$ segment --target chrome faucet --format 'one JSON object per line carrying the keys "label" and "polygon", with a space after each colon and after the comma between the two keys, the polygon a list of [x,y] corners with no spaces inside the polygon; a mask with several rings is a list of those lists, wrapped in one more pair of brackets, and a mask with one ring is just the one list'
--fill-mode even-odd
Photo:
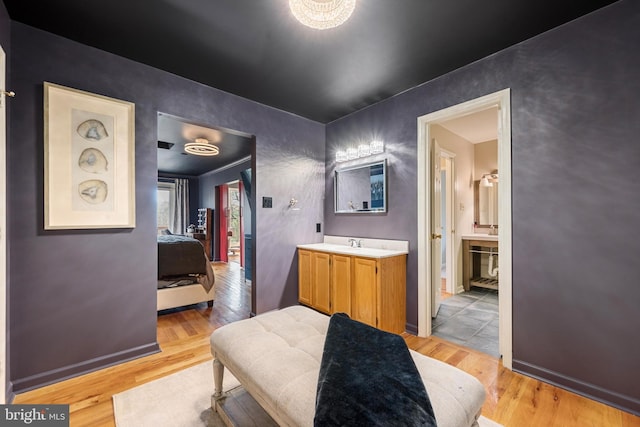
{"label": "chrome faucet", "polygon": [[353,238],[350,238],[348,241],[349,245],[353,248],[363,247],[362,246],[362,242],[361,240],[357,240]]}

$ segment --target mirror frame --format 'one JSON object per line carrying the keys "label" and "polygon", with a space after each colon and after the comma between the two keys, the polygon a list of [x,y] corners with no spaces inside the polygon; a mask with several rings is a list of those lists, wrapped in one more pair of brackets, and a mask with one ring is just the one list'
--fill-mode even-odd
{"label": "mirror frame", "polygon": [[[387,172],[387,163],[386,159],[382,159],[382,160],[350,166],[338,169],[335,169],[333,181],[334,183],[334,213],[339,214],[380,214],[387,213],[388,209],[387,192],[388,183]],[[339,173],[360,169],[369,168],[376,165],[382,165],[383,171],[383,207],[378,209],[356,210],[338,210],[338,177]]]}
{"label": "mirror frame", "polygon": [[[490,228],[491,226],[490,224],[480,224],[479,218],[480,216],[479,202],[480,184],[480,180],[476,180],[474,183],[474,219],[477,228]],[[497,223],[492,226],[497,229],[500,227]]]}

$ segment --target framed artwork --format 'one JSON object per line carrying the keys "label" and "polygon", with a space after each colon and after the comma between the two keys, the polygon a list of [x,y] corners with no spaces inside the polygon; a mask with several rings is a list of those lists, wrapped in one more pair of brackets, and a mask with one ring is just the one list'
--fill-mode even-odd
{"label": "framed artwork", "polygon": [[135,104],[45,82],[44,91],[44,229],[55,229],[135,228]]}

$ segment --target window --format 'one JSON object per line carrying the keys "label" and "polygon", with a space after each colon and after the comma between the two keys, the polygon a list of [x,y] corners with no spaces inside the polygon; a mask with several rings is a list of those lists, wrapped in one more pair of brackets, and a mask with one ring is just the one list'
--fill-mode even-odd
{"label": "window", "polygon": [[157,190],[157,229],[159,234],[164,230],[170,229],[172,220],[174,213],[173,211],[175,203],[175,183],[159,182]]}

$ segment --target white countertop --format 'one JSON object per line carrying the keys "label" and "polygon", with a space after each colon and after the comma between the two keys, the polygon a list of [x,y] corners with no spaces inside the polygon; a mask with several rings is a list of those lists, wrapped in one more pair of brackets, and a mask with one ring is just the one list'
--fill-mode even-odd
{"label": "white countertop", "polygon": [[341,245],[322,243],[318,243],[314,244],[306,244],[298,245],[297,248],[347,255],[352,255],[370,258],[383,258],[407,254],[407,251],[402,251],[385,249],[381,249],[362,247],[353,247],[345,245]]}
{"label": "white countertop", "polygon": [[302,244],[297,246],[298,248],[347,255],[352,255],[370,258],[384,258],[408,254],[408,242],[391,240],[360,238],[354,237],[354,239],[362,243],[362,247],[353,247],[348,244],[350,237],[336,236],[324,236],[323,243]]}
{"label": "white countertop", "polygon": [[464,240],[477,240],[494,241],[498,241],[498,235],[492,235],[486,234],[477,233],[473,234],[465,234],[460,237]]}

